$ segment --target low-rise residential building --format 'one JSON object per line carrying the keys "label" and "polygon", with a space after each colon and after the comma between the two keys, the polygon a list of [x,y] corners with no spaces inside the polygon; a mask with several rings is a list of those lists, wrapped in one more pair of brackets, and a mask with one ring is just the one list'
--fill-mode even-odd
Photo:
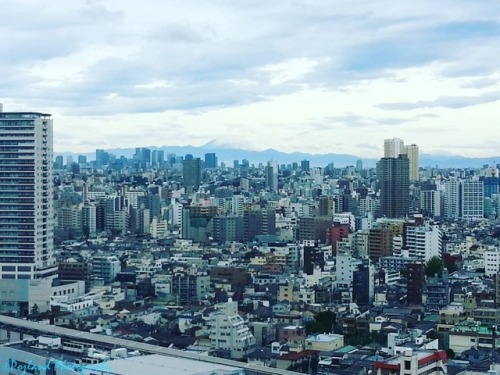
{"label": "low-rise residential building", "polygon": [[332,351],[340,348],[344,346],[344,335],[335,334],[329,333],[331,334],[319,334],[310,336],[305,339],[305,349],[307,350],[328,351]]}
{"label": "low-rise residential building", "polygon": [[479,322],[471,320],[463,324],[456,325],[449,330],[449,349],[453,350],[457,355],[473,347],[491,349],[493,345],[493,336],[495,339],[497,348],[500,343],[500,341],[496,334],[496,329],[491,326],[483,325]]}
{"label": "low-rise residential building", "polygon": [[447,357],[445,352],[437,350],[431,351],[426,350],[418,351],[407,350],[406,352],[387,359],[375,362],[374,366],[376,370],[376,375],[439,375],[447,373],[446,362],[447,364]]}

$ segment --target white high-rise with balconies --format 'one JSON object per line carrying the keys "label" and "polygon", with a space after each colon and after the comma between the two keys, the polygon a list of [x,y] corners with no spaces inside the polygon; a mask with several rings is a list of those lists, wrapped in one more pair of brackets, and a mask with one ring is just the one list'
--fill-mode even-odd
{"label": "white high-rise with balconies", "polygon": [[450,180],[445,183],[444,200],[444,213],[446,218],[455,219],[459,218],[469,220],[481,220],[484,216],[484,186],[483,181],[475,180]]}
{"label": "white high-rise with balconies", "polygon": [[32,279],[51,278],[57,276],[57,268],[55,260],[53,245],[54,219],[53,196],[53,123],[50,114],[32,112],[0,112],[0,279]]}
{"label": "white high-rise with balconies", "polygon": [[409,173],[410,181],[418,181],[419,179],[419,149],[417,145],[413,144],[405,146],[404,147],[404,152],[407,156],[409,160]]}
{"label": "white high-rise with balconies", "polygon": [[410,181],[419,181],[419,149],[416,144],[404,145],[404,140],[399,138],[394,138],[390,139],[384,139],[384,157],[388,157],[395,158],[402,154],[406,155],[409,160],[409,173]]}
{"label": "white high-rise with balconies", "polygon": [[244,320],[238,313],[238,303],[229,299],[228,303],[222,303],[216,306],[217,310],[211,313],[209,317],[209,337],[211,342],[211,346],[216,350],[220,352],[219,355],[223,352],[232,359],[240,359],[250,352],[254,351],[256,340]]}
{"label": "white high-rise with balconies", "polygon": [[475,180],[468,180],[462,181],[461,196],[461,216],[463,219],[474,220],[480,220],[484,218],[484,188],[483,181]]}
{"label": "white high-rise with balconies", "polygon": [[401,154],[405,154],[404,146],[404,142],[402,139],[398,138],[394,138],[390,139],[385,139],[384,142],[384,157],[389,157],[396,158]]}
{"label": "white high-rise with balconies", "polygon": [[457,219],[460,215],[460,181],[455,179],[451,180],[445,182],[444,187],[444,214],[445,218],[450,219]]}
{"label": "white high-rise with balconies", "polygon": [[409,224],[405,225],[404,234],[404,240],[403,245],[404,249],[408,251],[410,257],[423,261],[427,261],[436,256],[441,258],[442,252],[442,232],[437,223],[427,221],[419,224]]}

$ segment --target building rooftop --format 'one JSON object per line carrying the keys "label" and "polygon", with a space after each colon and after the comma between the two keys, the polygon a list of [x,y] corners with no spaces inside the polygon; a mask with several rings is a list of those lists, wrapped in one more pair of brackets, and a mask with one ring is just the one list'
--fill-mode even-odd
{"label": "building rooftop", "polygon": [[29,118],[27,119],[34,118],[47,118],[51,116],[51,114],[47,114],[38,112],[0,112],[0,118]]}
{"label": "building rooftop", "polygon": [[492,327],[486,325],[466,324],[462,324],[460,325],[456,325],[452,327],[450,332],[465,333],[474,333],[487,335],[491,335],[492,333]]}
{"label": "building rooftop", "polygon": [[[417,360],[421,360],[422,359],[430,356],[434,354],[436,352],[430,351],[415,351],[412,353],[417,355]],[[397,356],[391,357],[382,362],[392,365],[399,365],[401,362],[401,354]]]}
{"label": "building rooftop", "polygon": [[329,342],[335,340],[336,340],[342,337],[342,335],[334,334],[316,334],[318,335],[313,335],[306,338],[306,340],[321,342]]}
{"label": "building rooftop", "polygon": [[357,348],[353,346],[349,345],[347,345],[337,350],[336,352],[341,353],[349,353],[355,350],[357,350]]}
{"label": "building rooftop", "polygon": [[[148,355],[108,361],[106,364],[113,374],[120,375],[136,374],[163,375],[166,373],[195,375],[200,374],[241,374],[241,368],[224,365],[175,357],[170,357],[154,354]],[[90,365],[87,367],[92,370],[93,366]],[[99,370],[99,364],[94,367]]]}
{"label": "building rooftop", "polygon": [[29,353],[47,358],[52,358],[59,361],[67,363],[77,363],[75,362],[83,357],[80,355],[75,355],[70,353],[64,352],[58,349],[54,349],[37,347],[29,345],[23,342],[8,343],[4,346],[23,351]]}

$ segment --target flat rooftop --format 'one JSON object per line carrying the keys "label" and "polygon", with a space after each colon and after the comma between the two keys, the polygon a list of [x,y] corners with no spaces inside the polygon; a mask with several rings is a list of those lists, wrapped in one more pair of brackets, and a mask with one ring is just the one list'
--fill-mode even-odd
{"label": "flat rooftop", "polygon": [[492,335],[492,330],[490,326],[486,326],[482,325],[478,326],[472,325],[455,325],[450,331],[450,332],[461,333],[474,333],[486,335]]}
{"label": "flat rooftop", "polygon": [[[243,369],[236,367],[175,357],[169,357],[161,355],[154,354],[135,357],[131,357],[124,359],[117,359],[106,362],[108,368],[110,373],[120,375],[141,374],[154,375],[177,374],[197,375],[208,374],[244,374]],[[93,365],[88,365],[87,368],[92,369]],[[96,369],[102,368],[102,366],[96,365]]]}
{"label": "flat rooftop", "polygon": [[[401,362],[401,355],[397,356],[395,356],[381,362],[387,363],[385,364],[399,365]],[[417,360],[419,360],[430,356],[435,352],[427,351],[414,351],[416,352],[412,352],[417,355]]]}
{"label": "flat rooftop", "polygon": [[8,347],[22,351],[47,358],[52,358],[61,361],[65,361],[68,363],[76,363],[77,360],[82,358],[82,356],[69,353],[58,350],[52,350],[48,348],[41,348],[28,345],[20,342],[5,344],[5,347]]}
{"label": "flat rooftop", "polygon": [[14,119],[19,118],[29,118],[27,119],[34,118],[46,118],[51,117],[51,114],[42,113],[38,112],[0,112],[0,118],[10,118]]}

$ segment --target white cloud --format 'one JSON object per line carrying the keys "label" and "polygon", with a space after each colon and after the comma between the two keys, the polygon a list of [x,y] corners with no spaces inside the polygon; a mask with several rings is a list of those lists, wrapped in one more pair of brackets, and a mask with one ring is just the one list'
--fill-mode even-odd
{"label": "white cloud", "polygon": [[[341,152],[377,157],[380,150],[358,145],[380,143],[385,137],[400,136],[428,151],[442,150],[444,138],[451,152],[481,155],[498,151],[486,142],[499,117],[495,94],[500,88],[500,71],[497,57],[500,53],[499,17],[500,3],[493,1],[474,2],[453,0],[408,2],[354,0],[349,2],[322,0],[315,1],[271,2],[264,0],[218,0],[209,2],[161,0],[150,0],[147,5],[130,0],[89,1],[21,0],[4,6],[0,37],[4,52],[0,58],[3,76],[0,85],[5,110],[36,110],[53,112],[56,125],[56,151],[87,151],[100,147],[129,147],[158,144],[200,144],[215,138],[220,142],[256,149],[274,148],[286,151]],[[465,145],[483,145],[483,149],[473,149]]]}
{"label": "white cloud", "polygon": [[310,59],[302,58],[298,58],[275,64],[263,66],[262,70],[270,74],[270,78],[269,83],[272,85],[277,85],[288,82],[297,80],[303,78],[315,68],[321,62]]}

